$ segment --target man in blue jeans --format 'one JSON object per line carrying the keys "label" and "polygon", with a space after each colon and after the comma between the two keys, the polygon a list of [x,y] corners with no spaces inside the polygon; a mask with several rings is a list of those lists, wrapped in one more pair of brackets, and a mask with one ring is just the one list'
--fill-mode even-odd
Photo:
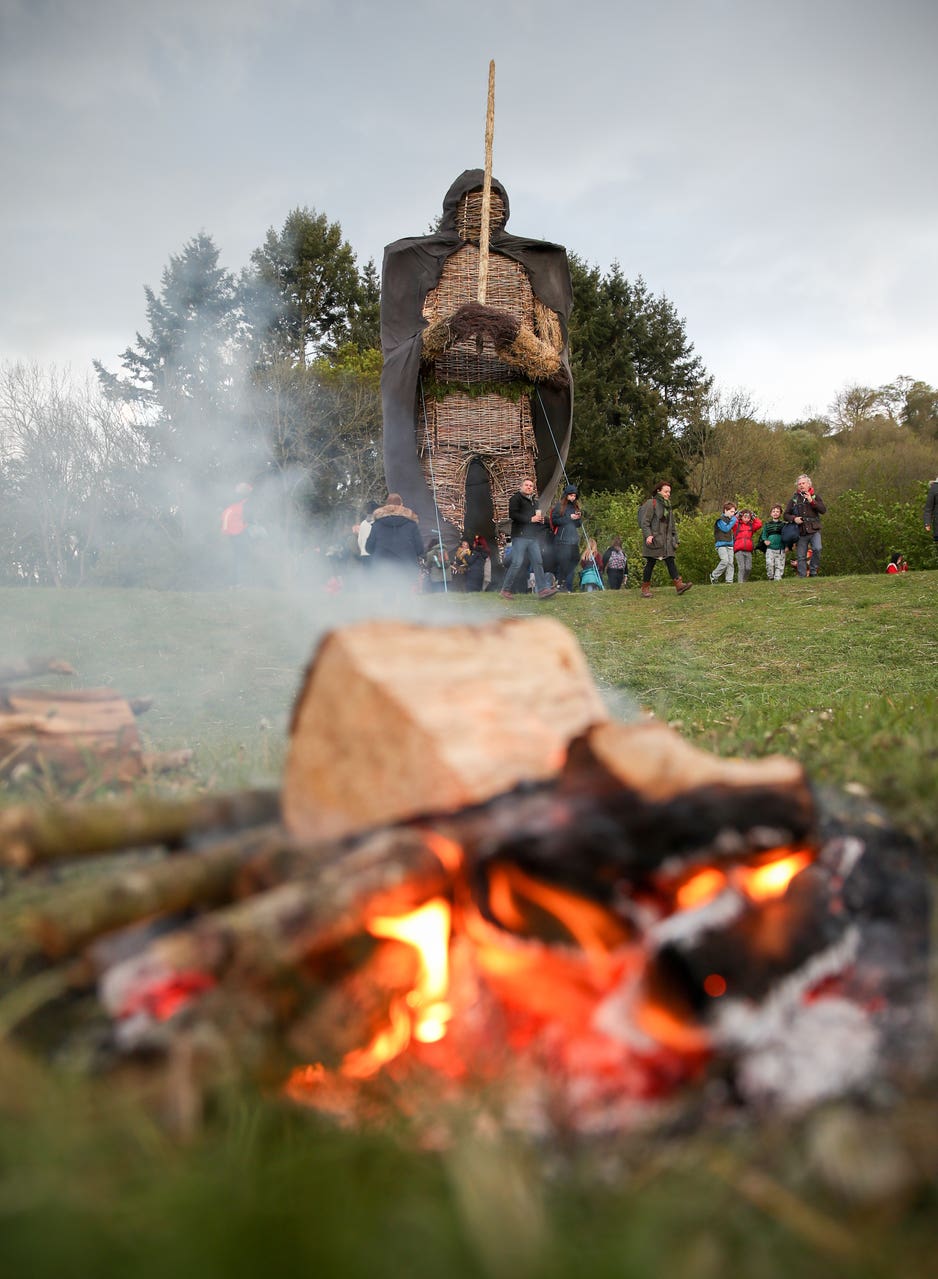
{"label": "man in blue jeans", "polygon": [[526,477],[509,500],[508,513],[511,520],[512,553],[510,566],[504,581],[501,596],[507,600],[513,597],[513,587],[520,575],[523,582],[527,581],[529,571],[533,571],[538,598],[549,598],[557,593],[557,587],[548,587],[544,571],[540,537],[545,524],[545,515],[537,506],[534,481]]}
{"label": "man in blue jeans", "polygon": [[[786,522],[793,522],[799,526],[797,549],[797,572],[799,577],[818,576],[822,546],[820,516],[827,512],[826,503],[815,493],[811,478],[803,473],[797,480],[795,493],[786,506],[783,517]],[[808,550],[810,546],[812,556],[808,562]]]}

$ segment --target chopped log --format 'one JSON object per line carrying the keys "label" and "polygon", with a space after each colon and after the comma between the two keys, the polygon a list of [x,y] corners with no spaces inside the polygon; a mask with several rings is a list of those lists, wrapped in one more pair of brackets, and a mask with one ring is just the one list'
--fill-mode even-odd
{"label": "chopped log", "polygon": [[4,700],[9,709],[0,715],[0,777],[6,777],[23,767],[50,773],[60,784],[72,784],[93,775],[103,783],[132,781],[143,773],[142,748],[133,712],[126,699],[110,689],[92,689],[57,693],[45,690],[7,691]]}
{"label": "chopped log", "polygon": [[280,812],[280,793],[273,789],[257,789],[172,802],[142,797],[118,803],[83,804],[65,803],[44,808],[16,805],[0,811],[0,864],[24,870],[39,864],[98,855],[105,852],[157,845],[182,846],[201,835],[240,830],[276,821]]}
{"label": "chopped log", "polygon": [[21,661],[8,662],[0,666],[0,685],[31,678],[41,674],[50,674],[75,675],[75,670],[69,663],[63,660],[54,658],[28,658]]}
{"label": "chopped log", "polygon": [[563,763],[568,742],[591,725],[609,718],[574,637],[560,622],[547,618],[503,621],[484,626],[428,627],[399,622],[371,621],[332,632],[323,641],[309,669],[294,709],[284,788],[284,818],[290,831],[305,838],[333,837],[426,813],[453,811],[482,802],[519,784],[554,777]]}
{"label": "chopped log", "polygon": [[593,728],[572,744],[563,773],[562,789],[569,794],[579,787],[602,793],[625,787],[649,803],[664,804],[689,791],[713,787],[754,794],[783,792],[786,802],[813,806],[803,766],[793,758],[774,756],[753,760],[720,757],[702,750],[683,739],[675,730],[660,722],[623,723],[611,721]]}
{"label": "chopped log", "polygon": [[818,842],[816,803],[801,763],[779,755],[753,761],[715,756],[695,747],[662,723],[610,723],[596,726],[571,745],[559,788],[559,796],[586,795],[591,802],[602,802],[619,830],[628,831],[641,861],[650,866],[661,860],[662,849],[678,856],[697,849],[712,854],[726,853],[773,848],[788,842]]}

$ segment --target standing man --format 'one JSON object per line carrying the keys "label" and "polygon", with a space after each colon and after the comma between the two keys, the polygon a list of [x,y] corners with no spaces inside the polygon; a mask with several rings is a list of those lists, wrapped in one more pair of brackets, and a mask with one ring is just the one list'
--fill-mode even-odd
{"label": "standing man", "polygon": [[[784,521],[798,524],[799,532],[797,547],[797,574],[802,577],[818,575],[822,548],[820,516],[827,512],[826,504],[814,491],[812,478],[802,473],[797,479],[795,492],[784,510]],[[807,556],[809,546],[811,550],[810,568]]]}
{"label": "standing man", "polygon": [[526,477],[521,482],[518,490],[510,498],[508,508],[511,524],[512,552],[510,565],[500,595],[507,600],[513,597],[512,588],[520,575],[525,583],[530,569],[534,574],[536,592],[539,598],[549,598],[557,593],[557,587],[548,587],[544,571],[540,537],[545,523],[544,513],[537,506],[534,480]]}
{"label": "standing man", "polygon": [[373,571],[397,570],[416,583],[419,562],[422,558],[424,549],[416,514],[404,505],[400,494],[393,492],[388,495],[385,506],[376,508],[372,517],[372,527],[366,543],[367,554],[373,559]]}

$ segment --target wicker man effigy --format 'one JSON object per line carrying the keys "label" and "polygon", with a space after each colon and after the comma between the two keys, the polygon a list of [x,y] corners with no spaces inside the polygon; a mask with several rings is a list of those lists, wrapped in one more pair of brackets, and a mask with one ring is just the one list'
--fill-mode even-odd
{"label": "wicker man effigy", "polygon": [[466,170],[447,191],[440,228],[433,234],[399,240],[385,248],[382,282],[381,327],[384,362],[382,382],[386,482],[420,515],[421,529],[429,536],[437,526],[437,508],[448,541],[465,533],[491,536],[507,522],[508,499],[522,477],[531,475],[548,503],[560,478],[569,445],[572,420],[572,393],[567,346],[567,325],[572,302],[572,288],[565,249],[558,245],[507,234],[508,198],[504,187],[493,179],[491,192],[488,279],[484,305],[478,301],[483,170]]}

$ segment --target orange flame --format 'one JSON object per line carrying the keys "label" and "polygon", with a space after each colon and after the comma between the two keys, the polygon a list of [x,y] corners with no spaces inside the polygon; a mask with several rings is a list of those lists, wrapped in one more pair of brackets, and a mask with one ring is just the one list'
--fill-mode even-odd
{"label": "orange flame", "polygon": [[461,845],[449,837],[435,830],[429,829],[422,832],[424,841],[431,851],[438,859],[446,870],[455,875],[462,869],[463,859],[463,850]]}
{"label": "orange flame", "polygon": [[489,872],[489,905],[493,915],[505,927],[516,932],[530,932],[530,927],[524,909],[525,904],[536,906],[559,923],[589,956],[604,956],[628,939],[626,930],[610,911],[568,890],[558,888],[533,878],[515,866],[494,865]]}
{"label": "orange flame", "polygon": [[754,866],[733,866],[725,870],[717,867],[705,867],[681,883],[675,891],[675,902],[677,910],[691,910],[707,904],[731,884],[757,904],[783,895],[794,877],[812,861],[812,853],[806,850],[778,850],[773,859]]}
{"label": "orange flame", "polygon": [[794,877],[813,860],[810,852],[803,850],[787,854],[763,865],[737,868],[736,875],[741,888],[752,901],[761,902],[783,895]]}
{"label": "orange flame", "polygon": [[417,950],[420,961],[416,987],[404,997],[393,1000],[389,1009],[389,1024],[377,1034],[367,1047],[347,1054],[342,1063],[342,1073],[352,1078],[367,1078],[377,1073],[384,1065],[398,1056],[408,1047],[412,1037],[421,1043],[433,1043],[443,1038],[452,1013],[449,1004],[444,999],[449,983],[449,942],[451,911],[449,903],[442,899],[435,899],[402,917],[377,917],[368,924],[368,931],[375,936],[403,941]]}

